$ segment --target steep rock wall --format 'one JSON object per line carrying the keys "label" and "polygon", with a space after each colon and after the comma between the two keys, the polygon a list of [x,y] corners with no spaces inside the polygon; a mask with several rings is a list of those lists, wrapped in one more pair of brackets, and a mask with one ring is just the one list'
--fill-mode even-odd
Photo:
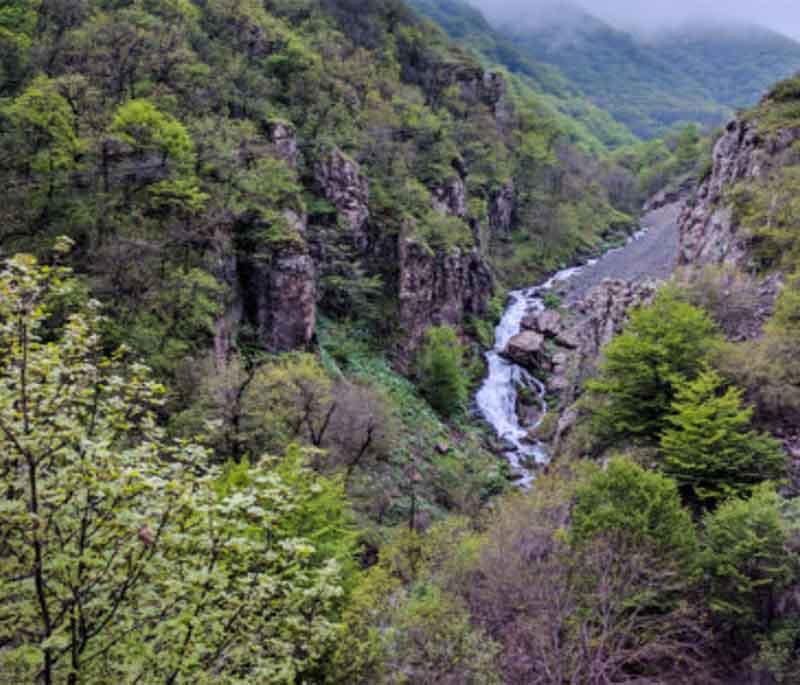
{"label": "steep rock wall", "polygon": [[706,265],[727,263],[739,267],[746,267],[749,260],[747,238],[742,235],[735,221],[732,208],[725,198],[738,182],[765,178],[770,171],[787,163],[797,155],[792,146],[800,137],[800,129],[788,129],[766,136],[759,131],[757,122],[738,118],[728,124],[724,133],[714,146],[711,173],[699,184],[693,201],[689,201],[680,219],[681,264],[691,269]]}
{"label": "steep rock wall", "polygon": [[[213,254],[213,272],[222,283],[226,284],[228,293],[223,312],[215,322],[214,345],[214,359],[218,368],[223,368],[231,356],[237,338],[245,324],[254,335],[256,344],[268,352],[280,352],[309,346],[314,338],[316,322],[316,269],[306,242],[307,216],[299,210],[287,208],[282,214],[287,228],[296,238],[281,245],[261,245],[246,250],[237,245],[237,230],[259,226],[259,218],[247,215],[232,217],[216,231]],[[267,153],[281,159],[296,171],[298,148],[293,129],[288,124],[276,123],[268,127],[270,138]]]}

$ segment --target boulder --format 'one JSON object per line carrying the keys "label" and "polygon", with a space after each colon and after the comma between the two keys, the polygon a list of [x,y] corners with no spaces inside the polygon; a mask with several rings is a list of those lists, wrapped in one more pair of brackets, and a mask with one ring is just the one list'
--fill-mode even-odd
{"label": "boulder", "polygon": [[526,329],[534,331],[549,338],[556,338],[562,331],[563,327],[561,314],[554,310],[546,309],[526,316],[522,322],[522,327]]}
{"label": "boulder", "polygon": [[510,340],[502,354],[509,359],[516,363],[531,369],[540,369],[545,359],[545,338],[540,334],[533,331],[523,331],[515,336]]}

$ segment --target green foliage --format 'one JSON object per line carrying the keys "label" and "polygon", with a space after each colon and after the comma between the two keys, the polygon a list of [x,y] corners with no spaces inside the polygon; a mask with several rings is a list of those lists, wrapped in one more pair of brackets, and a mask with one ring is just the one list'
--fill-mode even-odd
{"label": "green foliage", "polygon": [[[333,375],[345,375],[355,382],[372,384],[387,400],[389,420],[396,424],[392,431],[393,438],[383,457],[369,462],[368,468],[355,471],[349,481],[348,490],[357,510],[378,521],[381,526],[407,525],[412,512],[412,494],[416,504],[415,509],[422,520],[439,520],[453,511],[476,516],[488,499],[505,491],[509,486],[507,463],[485,448],[485,433],[464,419],[454,426],[445,423],[409,380],[396,372],[380,351],[375,349],[375,340],[364,330],[353,325],[336,325],[323,321],[320,332],[321,356]],[[421,479],[414,483],[409,476],[418,473]],[[443,455],[442,446],[448,449]]]}
{"label": "green foliage", "polygon": [[405,683],[455,681],[469,685],[498,685],[502,682],[498,673],[495,661],[498,647],[481,632],[471,626],[467,609],[456,599],[445,594],[439,588],[422,586],[414,592],[396,620],[393,643],[388,650],[387,666],[389,673],[384,682],[398,685]]}
{"label": "green foliage", "polygon": [[646,547],[654,550],[659,558],[683,564],[689,563],[698,546],[690,514],[682,506],[675,482],[657,473],[653,473],[626,459],[614,458],[604,470],[598,471],[576,490],[570,530],[572,538],[577,544],[584,544],[599,536],[624,540],[635,547]]}
{"label": "green foliage", "polygon": [[704,360],[717,341],[715,326],[706,313],[684,301],[675,290],[667,288],[661,290],[652,304],[638,309],[632,313],[623,333],[613,339],[605,349],[598,378],[587,385],[603,401],[594,413],[594,425],[597,433],[612,442],[627,440],[650,444],[655,443],[668,423],[667,418],[678,388],[695,378],[703,369]]}
{"label": "green foliage", "polygon": [[764,335],[758,340],[728,346],[720,362],[726,373],[747,389],[748,393],[757,403],[759,418],[789,422],[795,422],[800,414],[800,327],[800,298],[798,294],[797,276],[792,276],[781,292],[777,300],[774,313],[765,326]]}
{"label": "green foliage", "polygon": [[309,444],[319,447],[334,404],[332,392],[333,384],[323,367],[314,355],[306,353],[290,353],[270,360],[256,370],[244,392],[242,426],[245,439],[252,453],[266,451],[275,453],[282,451],[287,444],[297,440],[307,440]]}
{"label": "green foliage", "polygon": [[448,585],[472,564],[477,541],[466,519],[453,518],[437,523],[425,535],[405,529],[396,531],[391,542],[383,547],[378,563],[367,572],[353,592],[353,601],[344,616],[346,629],[334,659],[330,682],[397,684],[423,682],[500,683],[497,665],[498,645],[480,630],[471,625],[468,607],[460,597],[442,582],[446,580]]}
{"label": "green foliage", "polygon": [[68,102],[59,92],[55,83],[50,79],[42,76],[35,79],[22,94],[0,112],[9,118],[17,130],[17,134],[31,153],[30,168],[35,173],[52,175],[57,172],[77,167],[76,160],[85,144],[76,134],[77,127],[75,115]]}
{"label": "green foliage", "polygon": [[[32,257],[22,255],[9,260],[0,275],[0,436],[3,537],[0,555],[0,670],[17,682],[196,682],[200,681],[290,683],[311,678],[339,635],[334,616],[343,593],[341,572],[334,557],[334,529],[342,526],[344,506],[331,501],[339,491],[293,461],[273,470],[267,461],[253,466],[245,478],[235,478],[220,490],[222,473],[209,465],[210,455],[194,444],[169,442],[157,424],[155,412],[163,406],[165,391],[142,365],[126,362],[124,349],[106,357],[101,344],[99,305],[72,297],[74,285],[67,270],[39,266]],[[318,551],[301,533],[315,534],[321,545]],[[326,494],[320,504],[314,497],[318,491]],[[323,516],[331,528],[318,527]]]}
{"label": "green foliage", "polygon": [[744,496],[763,480],[777,479],[784,475],[786,458],[780,443],[776,440],[751,429],[752,408],[743,406],[743,394],[740,389],[726,386],[719,374],[708,368],[694,380],[678,388],[672,407],[674,413],[667,417],[668,426],[661,436],[661,466],[665,473],[674,478],[691,501],[709,507],[732,496]]}
{"label": "green foliage", "polygon": [[769,485],[757,489],[750,499],[733,498],[704,518],[705,541],[701,559],[705,572],[707,597],[713,611],[724,628],[747,640],[752,640],[767,633],[774,616],[776,602],[786,588],[800,577],[797,559],[788,548],[789,529],[782,513],[786,503]]}
{"label": "green foliage", "polygon": [[547,291],[543,296],[542,301],[546,309],[558,309],[561,305],[561,298],[555,293],[551,291]]}
{"label": "green foliage", "polygon": [[452,417],[464,411],[468,392],[468,378],[464,368],[464,349],[454,329],[445,325],[428,329],[417,363],[419,376],[419,383],[425,397],[436,410],[445,417]]}
{"label": "green foliage", "polygon": [[184,168],[193,164],[195,155],[193,142],[185,127],[173,117],[158,110],[152,103],[145,100],[131,100],[118,108],[111,125],[111,130],[123,141],[134,147],[138,154],[155,154],[174,163],[179,168]]}
{"label": "green foliage", "polygon": [[467,248],[472,247],[474,240],[469,226],[460,218],[442,214],[437,211],[430,211],[426,215],[420,226],[415,230],[424,243],[435,250],[439,249],[449,252],[456,248]]}
{"label": "green foliage", "polygon": [[772,134],[783,128],[795,126],[800,118],[800,90],[798,86],[800,80],[796,75],[779,82],[773,86],[768,93],[758,105],[747,112],[748,117],[756,120],[759,127],[765,134]]}

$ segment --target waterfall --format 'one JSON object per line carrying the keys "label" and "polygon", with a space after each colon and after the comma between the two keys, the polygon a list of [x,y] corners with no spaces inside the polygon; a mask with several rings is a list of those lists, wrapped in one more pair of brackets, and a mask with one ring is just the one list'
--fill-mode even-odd
{"label": "waterfall", "polygon": [[510,293],[509,303],[495,331],[495,346],[485,356],[488,368],[488,375],[477,394],[476,403],[482,415],[508,447],[505,453],[521,486],[528,488],[534,479],[534,471],[525,465],[533,461],[538,464],[546,463],[549,457],[545,447],[542,443],[531,440],[530,431],[536,428],[537,424],[526,426],[521,425],[517,410],[518,388],[525,387],[535,390],[541,406],[540,423],[547,411],[544,384],[523,368],[504,358],[501,354],[511,339],[521,331],[521,323],[526,314],[544,310],[543,296],[557,283],[565,281],[582,270],[580,266],[561,271],[539,286]]}

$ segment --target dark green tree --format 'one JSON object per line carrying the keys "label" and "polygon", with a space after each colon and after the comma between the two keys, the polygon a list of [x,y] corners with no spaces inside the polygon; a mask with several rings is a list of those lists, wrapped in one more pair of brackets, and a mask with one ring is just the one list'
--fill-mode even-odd
{"label": "dark green tree", "polygon": [[598,471],[576,491],[574,508],[572,514],[571,535],[576,543],[583,544],[599,536],[615,539],[620,538],[626,543],[650,548],[665,560],[688,562],[696,551],[697,541],[690,514],[682,505],[675,482],[660,474],[650,471],[627,459],[614,458],[605,470]]}
{"label": "dark green tree", "polygon": [[714,323],[706,313],[682,300],[675,289],[668,288],[661,291],[652,304],[634,310],[623,333],[615,338],[605,349],[605,358],[601,364],[599,377],[587,385],[599,401],[594,414],[594,428],[597,434],[612,444],[628,440],[637,443],[656,444],[664,428],[678,387],[697,376],[702,370],[705,358],[718,339]]}
{"label": "dark green tree", "polygon": [[776,616],[777,603],[784,590],[800,578],[800,570],[797,557],[789,549],[789,527],[781,512],[787,503],[769,486],[761,486],[750,499],[733,498],[704,518],[705,538],[701,558],[706,584],[706,595],[716,618],[723,628],[748,639],[765,634]]}

